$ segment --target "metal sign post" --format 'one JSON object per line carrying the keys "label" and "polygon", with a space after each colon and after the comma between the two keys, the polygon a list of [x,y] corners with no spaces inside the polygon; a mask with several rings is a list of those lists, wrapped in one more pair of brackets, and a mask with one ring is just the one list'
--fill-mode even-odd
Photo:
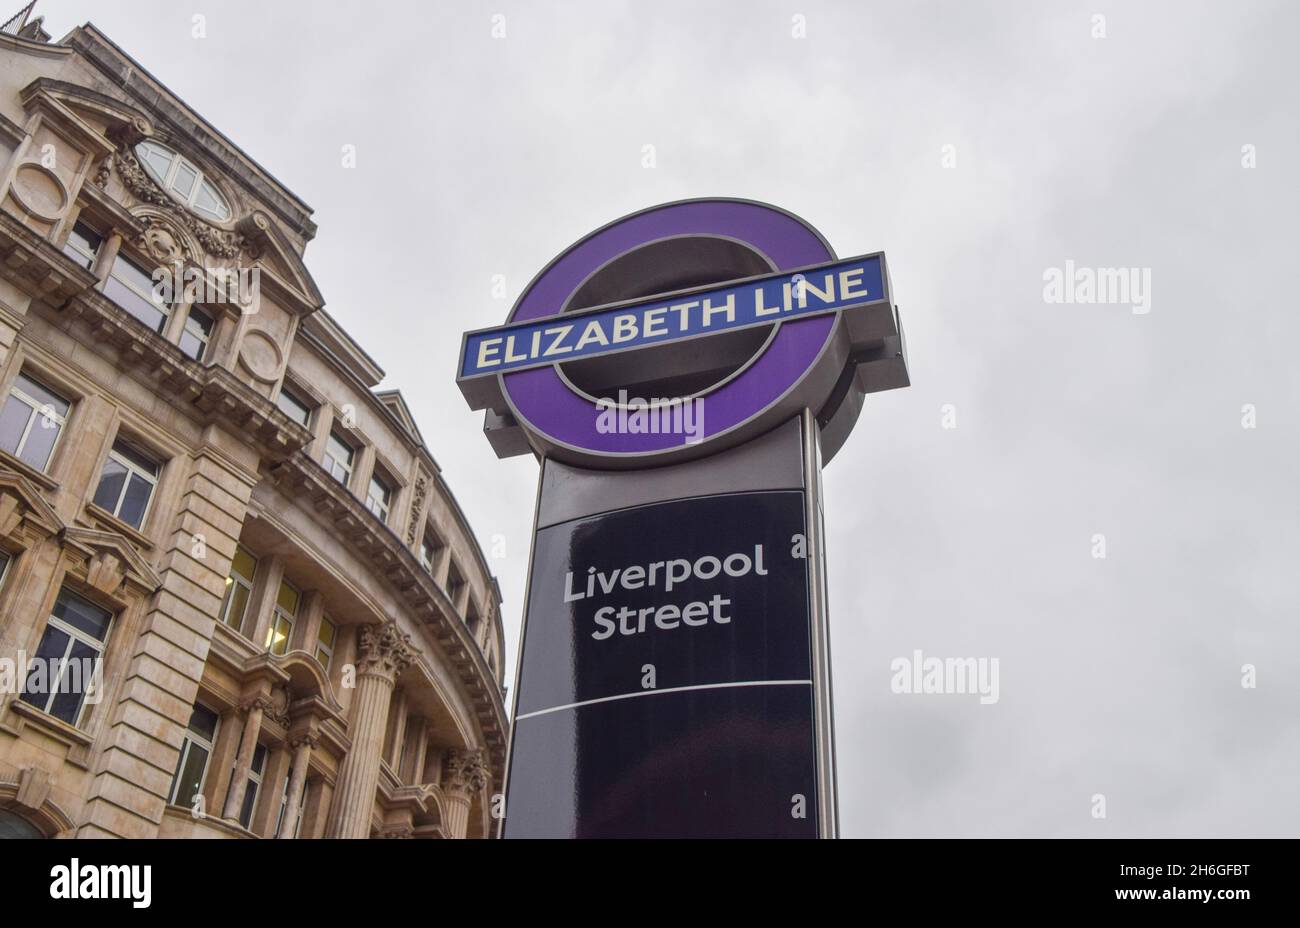
{"label": "metal sign post", "polygon": [[567,249],[530,283],[504,326],[465,335],[457,380],[471,408],[486,410],[485,431],[500,455],[533,452],[542,462],[524,624],[515,689],[503,837],[833,837],[836,833],[836,792],[820,469],[846,439],[866,393],[908,385],[902,338],[883,253],[839,261],[815,230],[789,213],[747,200],[696,200],[658,206],[614,222]]}

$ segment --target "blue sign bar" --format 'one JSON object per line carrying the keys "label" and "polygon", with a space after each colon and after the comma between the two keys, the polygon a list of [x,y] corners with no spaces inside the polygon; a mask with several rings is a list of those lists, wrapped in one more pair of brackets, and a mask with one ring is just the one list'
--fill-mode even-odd
{"label": "blue sign bar", "polygon": [[701,288],[647,301],[633,301],[468,333],[464,338],[460,379],[539,367],[569,360],[607,354],[844,309],[887,299],[882,255],[875,254],[708,288]]}

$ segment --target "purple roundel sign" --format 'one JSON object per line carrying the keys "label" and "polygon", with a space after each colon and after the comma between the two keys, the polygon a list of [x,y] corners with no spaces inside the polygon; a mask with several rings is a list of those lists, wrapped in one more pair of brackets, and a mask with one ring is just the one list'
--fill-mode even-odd
{"label": "purple roundel sign", "polygon": [[[883,253],[838,261],[825,239],[802,219],[770,205],[735,199],[702,199],[665,204],[626,216],[588,235],[559,255],[528,285],[503,326],[465,334],[457,380],[472,408],[487,410],[486,431],[501,456],[528,451],[588,467],[640,467],[703,456],[753,437],[806,407],[819,414],[825,457],[833,453],[856,417],[862,393],[907,383],[901,343]],[[679,427],[609,427],[648,405]]]}

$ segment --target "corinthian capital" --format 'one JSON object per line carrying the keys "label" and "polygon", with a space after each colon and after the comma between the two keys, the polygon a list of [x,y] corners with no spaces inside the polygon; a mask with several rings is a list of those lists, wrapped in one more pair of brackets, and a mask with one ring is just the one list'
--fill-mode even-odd
{"label": "corinthian capital", "polygon": [[471,794],[484,788],[491,774],[484,758],[484,752],[480,749],[469,751],[453,750],[449,752],[445,765],[444,788],[449,791]]}
{"label": "corinthian capital", "polygon": [[377,625],[364,625],[360,631],[358,669],[360,673],[382,675],[392,680],[413,662],[417,653],[411,644],[410,636],[400,631],[394,622],[390,621]]}

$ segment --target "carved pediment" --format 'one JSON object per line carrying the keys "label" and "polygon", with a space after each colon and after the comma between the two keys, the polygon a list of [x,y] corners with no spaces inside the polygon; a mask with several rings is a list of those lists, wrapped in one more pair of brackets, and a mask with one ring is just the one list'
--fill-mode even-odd
{"label": "carved pediment", "polygon": [[283,289],[287,290],[301,302],[312,309],[318,308],[325,302],[313,278],[302,259],[266,213],[257,210],[238,220],[236,227],[246,240],[254,244],[264,272]]}
{"label": "carved pediment", "polygon": [[64,523],[30,480],[13,469],[0,465],[0,537],[14,537],[24,525],[34,528],[40,535],[47,536],[55,534],[64,529]]}
{"label": "carved pediment", "polygon": [[[21,98],[27,111],[42,109],[55,116],[66,131],[70,131],[98,157],[105,157],[118,145],[130,145],[152,134],[153,125],[145,114],[108,96],[74,84],[42,77],[31,82],[21,90]],[[106,130],[100,131],[95,124],[103,124]]]}
{"label": "carved pediment", "polygon": [[399,390],[376,392],[376,397],[394,414],[408,434],[423,445],[423,439],[410,408]]}
{"label": "carved pediment", "polygon": [[41,77],[31,82],[22,91],[23,98],[27,99],[43,93],[74,110],[78,110],[97,117],[113,129],[124,135],[133,131],[139,135],[130,141],[137,141],[154,133],[152,123],[145,113],[112,97],[85,87],[67,82]]}
{"label": "carved pediment", "polygon": [[125,537],[115,532],[74,526],[63,529],[63,539],[66,544],[82,552],[87,557],[86,580],[91,586],[109,596],[116,595],[124,584],[132,586],[143,595],[151,594],[161,586],[161,578]]}

